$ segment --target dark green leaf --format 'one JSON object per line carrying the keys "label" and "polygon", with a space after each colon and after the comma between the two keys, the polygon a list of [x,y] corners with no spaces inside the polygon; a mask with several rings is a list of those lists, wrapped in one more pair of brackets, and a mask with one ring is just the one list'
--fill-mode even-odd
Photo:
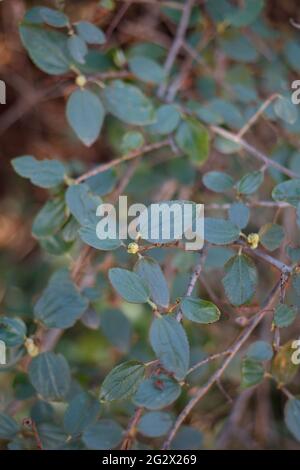
{"label": "dark green leaf", "polygon": [[143,257],[139,259],[134,267],[135,272],[144,280],[149,289],[152,300],[159,306],[167,308],[170,300],[168,284],[162,271],[159,264],[153,259],[149,257]]}
{"label": "dark green leaf", "polygon": [[205,240],[213,244],[220,245],[224,245],[229,244],[235,241],[239,238],[240,232],[239,228],[230,221],[229,220],[213,218],[205,218],[204,223],[204,236]]}
{"label": "dark green leaf", "polygon": [[264,341],[257,341],[253,343],[252,343],[248,349],[247,348],[246,356],[250,359],[252,359],[258,361],[266,361],[270,360],[273,356],[273,351],[272,346],[268,343]]}
{"label": "dark green leaf", "polygon": [[87,225],[96,221],[96,212],[97,208],[102,202],[101,198],[91,193],[89,186],[83,183],[76,185],[72,185],[67,189],[65,197],[66,198],[66,202],[72,214],[80,225]]}
{"label": "dark green leaf", "polygon": [[178,450],[197,450],[201,448],[203,439],[201,432],[197,429],[190,426],[181,426],[181,427],[175,437],[171,443],[171,449]]}
{"label": "dark green leaf", "polygon": [[172,378],[162,374],[156,375],[144,380],[140,385],[137,392],[133,398],[133,402],[138,406],[144,407],[150,410],[158,410],[168,406],[174,402],[179,396],[181,392],[181,388],[179,384]]}
{"label": "dark green leaf", "polygon": [[8,415],[2,412],[0,412],[0,439],[6,439],[8,440],[13,439],[20,430],[20,427],[16,421]]}
{"label": "dark green leaf", "polygon": [[86,44],[83,39],[75,34],[74,34],[68,38],[67,44],[70,54],[75,61],[81,64],[85,63],[85,57],[88,53],[88,49]]}
{"label": "dark green leaf", "polygon": [[261,244],[268,250],[273,251],[280,247],[281,244],[284,238],[284,231],[282,227],[280,225],[276,224],[269,223],[264,225],[263,225],[259,231],[259,235]]}
{"label": "dark green leaf", "polygon": [[93,44],[100,45],[104,44],[106,40],[105,36],[102,30],[93,24],[87,21],[81,21],[75,24],[75,26],[77,32],[82,39],[89,44]]}
{"label": "dark green leaf", "polygon": [[0,341],[4,341],[7,347],[13,347],[18,346],[24,343],[25,338],[26,334],[26,326],[20,318],[0,317]]}
{"label": "dark green leaf", "polygon": [[103,382],[100,391],[100,400],[109,401],[122,400],[127,398],[134,394],[144,377],[145,371],[145,367],[143,364],[136,361],[129,361],[119,365],[112,369]]}
{"label": "dark green leaf", "polygon": [[61,184],[64,180],[65,167],[59,161],[55,160],[37,160],[32,156],[22,156],[12,160],[12,164],[16,172],[21,176],[30,179],[31,182],[37,186],[45,188],[50,188]]}
{"label": "dark green leaf", "polygon": [[209,189],[213,191],[222,193],[232,188],[234,184],[234,182],[233,178],[229,175],[223,172],[215,171],[211,171],[209,172],[204,174],[202,180],[204,185]]}
{"label": "dark green leaf", "polygon": [[135,273],[125,269],[119,268],[113,268],[109,270],[109,279],[112,285],[118,293],[124,299],[129,302],[136,303],[144,303],[148,301],[150,293],[148,288],[143,280]]}
{"label": "dark green leaf", "polygon": [[115,448],[121,442],[123,430],[119,424],[111,420],[107,419],[103,419],[90,426],[84,431],[82,439],[84,443],[88,449],[97,450],[107,450]]}
{"label": "dark green leaf", "polygon": [[61,400],[65,398],[69,391],[71,380],[69,367],[64,357],[60,354],[56,354],[52,352],[46,352],[40,354],[31,361],[29,368],[29,377],[32,384],[36,390],[44,399],[53,401],[57,400]]}
{"label": "dark green leaf", "polygon": [[159,84],[165,80],[166,76],[165,72],[162,66],[161,66],[154,60],[150,58],[146,57],[138,56],[133,56],[129,61],[129,67],[133,74],[138,78],[143,81],[149,83]]}
{"label": "dark green leaf", "polygon": [[40,6],[39,11],[40,16],[45,23],[51,26],[56,27],[64,27],[68,26],[69,22],[68,17],[63,13],[54,9],[45,7],[41,7]]}
{"label": "dark green leaf", "polygon": [[64,200],[58,197],[51,200],[48,200],[36,216],[33,222],[32,229],[32,233],[34,237],[39,238],[47,237],[56,233],[62,226],[67,219],[66,208]]}
{"label": "dark green leaf", "polygon": [[245,228],[248,224],[250,216],[250,210],[245,204],[238,202],[236,203],[231,204],[228,215],[231,222],[235,225],[241,229]]}
{"label": "dark green leaf", "polygon": [[87,427],[96,421],[98,415],[100,410],[100,405],[98,401],[90,395],[84,392],[82,392],[74,397],[71,401],[64,415],[64,428],[66,432],[70,435],[77,435],[84,431]]}
{"label": "dark green leaf", "polygon": [[258,189],[261,185],[263,183],[264,177],[263,173],[261,171],[257,171],[255,172],[249,173],[243,176],[243,178],[237,183],[236,188],[238,193],[247,195],[252,194],[258,190]]}
{"label": "dark green leaf", "polygon": [[300,400],[295,398],[293,398],[288,400],[285,406],[284,415],[286,425],[289,430],[296,440],[300,442]]}
{"label": "dark green leaf", "polygon": [[152,133],[157,134],[163,135],[167,135],[173,132],[177,127],[180,121],[180,113],[175,105],[167,104],[159,107],[156,114],[157,119],[155,123],[147,127],[147,130]]}
{"label": "dark green leaf", "polygon": [[278,304],[275,310],[274,317],[274,321],[275,325],[281,328],[290,326],[294,321],[297,315],[297,309],[284,304]]}
{"label": "dark green leaf", "polygon": [[274,104],[274,110],[276,115],[284,121],[290,124],[291,124],[295,123],[298,117],[297,107],[293,104],[290,98],[282,97],[278,97]]}
{"label": "dark green leaf", "polygon": [[66,111],[67,118],[70,125],[80,140],[88,147],[92,145],[97,139],[101,130],[104,118],[105,112],[101,102],[97,95],[87,90],[81,90],[81,89],[73,92],[68,99]]}
{"label": "dark green leaf", "polygon": [[176,132],[175,139],[176,143],[181,150],[190,157],[192,161],[198,165],[204,164],[208,157],[209,151],[209,135],[207,129],[200,124],[197,120],[190,118],[182,122],[179,126]]}
{"label": "dark green leaf", "polygon": [[120,310],[114,309],[109,309],[101,313],[101,330],[105,336],[110,342],[116,348],[121,352],[125,353],[129,351],[131,341],[132,337],[132,329],[131,324],[127,318]]}
{"label": "dark green leaf", "polygon": [[300,179],[295,179],[291,180],[285,181],[275,186],[272,192],[272,196],[275,201],[286,202],[296,207],[300,201]]}
{"label": "dark green leaf", "polygon": [[157,357],[165,368],[170,372],[172,372],[177,379],[181,381],[185,377],[189,367],[189,343],[184,329],[181,324],[177,322],[175,318],[170,316],[165,315],[154,319],[150,329],[150,343]]}
{"label": "dark green leaf", "polygon": [[261,363],[255,360],[249,358],[245,358],[243,361],[242,366],[242,386],[243,388],[247,388],[256,385],[262,381],[264,377],[264,369]]}
{"label": "dark green leaf", "polygon": [[143,415],[139,423],[138,427],[138,431],[145,436],[152,438],[162,436],[166,434],[170,429],[173,421],[169,413],[158,411],[153,411],[147,413]]}
{"label": "dark green leaf", "polygon": [[121,144],[121,151],[125,154],[126,154],[136,149],[141,147],[144,143],[144,138],[142,133],[137,131],[129,131],[123,136]]}
{"label": "dark green leaf", "polygon": [[227,297],[233,305],[239,306],[244,304],[251,299],[254,294],[257,282],[257,272],[254,264],[250,258],[245,255],[241,254],[233,257],[226,263],[225,268],[226,274],[222,281]]}
{"label": "dark green leaf", "polygon": [[181,307],[184,317],[190,320],[198,323],[205,324],[213,323],[219,320],[221,313],[216,305],[209,301],[204,300],[190,297],[185,297],[181,303]]}

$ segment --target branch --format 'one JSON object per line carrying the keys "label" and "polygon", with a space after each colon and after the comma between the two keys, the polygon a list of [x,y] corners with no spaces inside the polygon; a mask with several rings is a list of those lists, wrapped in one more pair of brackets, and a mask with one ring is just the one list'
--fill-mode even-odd
{"label": "branch", "polygon": [[[181,19],[178,26],[175,38],[170,49],[164,65],[164,70],[167,76],[169,75],[180,49],[184,41],[185,34],[188,27],[190,17],[193,5],[195,0],[186,0],[182,14]],[[157,94],[159,98],[162,98],[167,88],[165,81],[159,86]]]}
{"label": "branch", "polygon": [[167,146],[171,147],[171,143],[169,139],[164,139],[166,140],[145,145],[121,157],[100,165],[89,171],[85,173],[76,179],[76,183],[79,183],[91,177],[103,172],[107,171],[107,170],[116,166],[126,161],[132,160],[152,151],[160,149]]}
{"label": "branch", "polygon": [[300,174],[298,174],[291,170],[283,166],[277,162],[269,158],[263,153],[252,146],[242,138],[235,134],[218,126],[213,126],[210,126],[210,128],[214,133],[223,137],[226,139],[238,144],[245,149],[248,153],[264,163],[268,167],[272,167],[291,178],[300,178]]}
{"label": "branch", "polygon": [[280,279],[274,287],[263,304],[263,309],[256,315],[251,323],[245,331],[240,336],[230,349],[228,357],[221,366],[212,376],[204,386],[200,388],[194,397],[189,402],[179,415],[166,440],[163,446],[163,449],[168,449],[172,441],[180,427],[193,408],[194,408],[201,399],[221,377],[232,360],[264,317],[266,311],[273,307],[277,297],[277,294],[280,288]]}

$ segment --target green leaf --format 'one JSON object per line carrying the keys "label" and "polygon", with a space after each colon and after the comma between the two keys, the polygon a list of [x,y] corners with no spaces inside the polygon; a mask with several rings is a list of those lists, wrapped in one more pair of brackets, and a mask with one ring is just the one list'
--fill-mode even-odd
{"label": "green leaf", "polygon": [[298,296],[299,294],[300,296],[300,274],[297,270],[297,267],[296,269],[292,276],[292,285],[295,290]]}
{"label": "green leaf", "polygon": [[82,90],[80,89],[75,91],[69,96],[66,109],[67,118],[70,125],[80,140],[88,147],[92,145],[97,139],[101,130],[105,113],[103,106],[97,95],[87,90]]}
{"label": "green leaf", "polygon": [[224,192],[232,188],[234,184],[234,182],[233,178],[229,175],[223,172],[215,171],[211,171],[204,174],[202,179],[203,183],[206,187],[207,188],[213,191],[220,193]]}
{"label": "green leaf", "polygon": [[165,369],[174,374],[175,378],[181,381],[185,377],[189,367],[189,343],[184,329],[181,324],[177,322],[175,318],[165,315],[154,319],[150,329],[150,343],[157,357]]}
{"label": "green leaf", "polygon": [[64,200],[58,197],[55,198],[46,202],[46,203],[38,213],[35,218],[33,222],[32,229],[32,233],[34,237],[39,238],[47,237],[56,233],[62,226],[67,219],[66,208]]}
{"label": "green leaf", "polygon": [[287,427],[296,440],[300,442],[300,400],[295,398],[293,398],[288,400],[285,406],[284,413],[284,415],[285,423]]}
{"label": "green leaf", "polygon": [[167,135],[173,132],[177,127],[180,121],[181,117],[180,113],[175,105],[169,104],[161,105],[157,110],[156,115],[157,119],[155,123],[150,125],[145,129],[154,134]]}
{"label": "green leaf", "polygon": [[70,388],[71,379],[69,367],[64,357],[60,354],[56,354],[52,352],[44,352],[35,357],[30,364],[29,369],[29,378],[31,383],[34,387],[38,394],[42,396],[46,400],[56,401],[64,399],[68,393]]}
{"label": "green leaf", "polygon": [[63,423],[65,431],[70,435],[77,435],[81,433],[90,425],[95,422],[99,413],[100,409],[100,405],[98,401],[93,397],[86,392],[82,392],[75,396],[71,401],[68,406],[64,415]]}
{"label": "green leaf", "polygon": [[79,35],[86,43],[91,44],[101,45],[105,43],[106,41],[105,35],[102,30],[93,24],[87,21],[81,21],[75,24],[75,26],[76,30]]}
{"label": "green leaf", "polygon": [[258,190],[258,189],[261,185],[263,183],[264,177],[263,173],[261,171],[257,171],[255,172],[249,173],[243,176],[243,177],[236,185],[236,189],[238,193],[248,195],[252,194]]}
{"label": "green leaf", "polygon": [[150,296],[155,303],[160,306],[166,308],[169,306],[170,298],[169,290],[167,282],[159,264],[153,259],[149,257],[141,257],[137,262],[134,267],[134,271],[138,274],[148,287],[150,292]]}
{"label": "green leaf", "polygon": [[109,270],[109,279],[111,283],[114,288],[123,299],[129,302],[134,303],[146,303],[149,299],[149,290],[146,285],[144,281],[135,273],[125,269],[119,268],[113,268]]}
{"label": "green leaf", "polygon": [[126,154],[141,147],[144,143],[144,138],[142,133],[137,131],[130,131],[126,133],[125,133],[122,139],[121,146],[121,151]]}
{"label": "green leaf", "polygon": [[0,317],[0,340],[4,341],[7,347],[14,347],[23,344],[26,336],[26,332],[27,328],[23,321],[19,318],[13,318],[2,316],[4,317]]}
{"label": "green leaf", "polygon": [[32,156],[21,156],[23,157],[18,157],[12,160],[12,165],[15,171],[21,176],[30,179],[31,182],[37,186],[44,188],[50,188],[58,185],[63,183],[64,179],[65,169],[62,163],[56,160],[37,160]]}
{"label": "green leaf", "polygon": [[274,104],[274,110],[276,115],[284,121],[288,123],[289,124],[293,124],[297,121],[298,115],[297,109],[295,105],[292,103],[290,98],[282,97],[278,97]]}
{"label": "green leaf", "polygon": [[212,303],[212,302],[190,297],[185,297],[181,303],[181,307],[184,317],[192,321],[203,324],[208,324],[213,323],[219,320],[221,313],[217,306]]}
{"label": "green leaf", "polygon": [[144,377],[145,371],[145,365],[136,361],[129,361],[119,365],[112,369],[103,382],[100,391],[100,400],[108,401],[123,400],[133,395]]}
{"label": "green leaf", "polygon": [[129,350],[132,337],[132,329],[131,324],[127,318],[120,310],[114,309],[108,309],[101,313],[101,331],[114,347],[116,347],[119,351],[126,354]]}
{"label": "green leaf", "polygon": [[111,420],[107,419],[103,419],[90,426],[84,431],[82,439],[87,448],[93,450],[108,450],[112,449],[116,447],[120,444],[122,437],[123,430],[121,426],[117,423]]}
{"label": "green leaf", "polygon": [[0,412],[0,439],[4,439],[8,440],[13,439],[20,430],[20,427],[16,421],[8,415],[2,412]]}
{"label": "green leaf", "polygon": [[102,202],[101,198],[91,193],[89,186],[83,183],[75,185],[69,186],[66,192],[65,196],[66,202],[69,208],[71,213],[75,218],[80,225],[87,225],[90,223],[96,222],[96,212],[97,208]]}
{"label": "green leaf", "polygon": [[60,427],[56,425],[51,423],[46,423],[44,422],[37,425],[37,432],[40,438],[43,450],[62,450],[65,448],[68,437],[66,433]]}
{"label": "green leaf", "polygon": [[175,137],[175,141],[178,146],[192,161],[198,165],[204,164],[208,157],[209,151],[209,135],[207,129],[200,124],[197,120],[190,118],[181,122],[176,132]]}
{"label": "green leaf", "polygon": [[255,360],[249,358],[245,358],[243,361],[242,366],[242,386],[243,388],[247,388],[256,385],[262,381],[264,377],[264,369],[261,363]]}
{"label": "green leaf", "polygon": [[247,358],[258,361],[267,361],[273,358],[273,351],[272,346],[268,343],[264,341],[257,341],[253,343],[252,343],[247,350],[246,354]]}
{"label": "green leaf", "polygon": [[135,57],[130,58],[128,62],[129,68],[136,77],[144,82],[149,83],[159,84],[165,80],[166,76],[165,72],[162,66],[158,64],[155,60],[147,57],[137,56],[133,56]]}
{"label": "green leaf", "polygon": [[85,180],[85,184],[87,184],[92,192],[98,196],[102,196],[108,194],[112,191],[115,186],[116,182],[116,173],[114,169],[109,169],[109,170],[90,177]]}
{"label": "green leaf", "polygon": [[149,99],[144,95],[140,89],[133,85],[130,85],[118,80],[107,86],[103,91],[104,104],[108,112],[127,124],[142,126],[153,123],[156,119],[154,109]]}
{"label": "green leaf", "polygon": [[218,245],[223,245],[230,244],[235,241],[239,238],[240,232],[239,228],[230,221],[229,220],[213,218],[205,218],[204,223],[204,237],[207,242]]}
{"label": "green leaf", "polygon": [[159,411],[153,411],[147,413],[143,415],[138,425],[138,431],[145,436],[150,438],[159,437],[165,435],[170,429],[172,425],[173,421],[172,417],[168,413]]}
{"label": "green leaf", "polygon": [[258,54],[254,44],[247,36],[240,35],[238,31],[232,31],[225,34],[220,41],[220,45],[225,55],[229,58],[234,60],[238,62],[242,62],[251,63],[257,61]]}
{"label": "green leaf", "polygon": [[248,224],[250,216],[250,211],[248,207],[244,204],[240,202],[238,202],[231,204],[231,205],[228,213],[230,221],[235,225],[241,229],[245,228]]}
{"label": "green leaf", "polygon": [[84,64],[85,62],[85,57],[88,53],[88,49],[86,44],[83,39],[75,34],[74,34],[68,38],[67,43],[68,49],[72,58],[77,62],[80,64]]}
{"label": "green leaf", "polygon": [[274,321],[275,325],[281,328],[290,326],[294,321],[297,315],[297,309],[284,304],[278,304],[275,309],[274,317]]}
{"label": "green leaf", "polygon": [[63,13],[54,9],[46,7],[38,7],[39,9],[39,14],[42,20],[47,24],[54,27],[64,27],[68,26],[69,22],[68,17]]}
{"label": "green leaf", "polygon": [[20,34],[22,42],[30,57],[34,64],[43,71],[51,75],[60,75],[69,71],[71,62],[67,46],[67,36],[59,32],[46,30],[38,26],[21,24],[20,29]]}
{"label": "green leaf", "polygon": [[68,328],[74,325],[77,320],[82,316],[88,305],[87,301],[79,292],[69,277],[68,273],[59,271],[51,277],[48,285],[35,305],[34,310],[35,317],[39,320],[43,322],[43,324],[49,328]]}
{"label": "green leaf", "polygon": [[275,224],[270,223],[263,225],[259,231],[259,235],[261,244],[268,250],[273,251],[280,247],[285,235],[284,230],[280,225],[276,224]]}
{"label": "green leaf", "polygon": [[257,273],[255,265],[248,256],[242,254],[231,257],[225,266],[225,270],[226,274],[222,281],[226,294],[230,302],[235,306],[239,306],[244,304],[251,299],[255,292],[257,281]]}
{"label": "green leaf", "polygon": [[248,25],[254,22],[259,15],[264,6],[264,0],[244,0],[242,8],[237,8],[227,15],[226,16],[226,21],[230,22],[233,26],[238,27],[243,27]]}
{"label": "green leaf", "polygon": [[300,201],[300,179],[292,179],[278,184],[272,191],[272,198],[276,201],[282,202],[286,202],[296,207]]}
{"label": "green leaf", "polygon": [[163,374],[155,375],[149,378],[142,381],[133,399],[134,405],[144,407],[150,410],[158,410],[168,406],[174,402],[179,396],[181,392],[181,388],[179,384],[173,379]]}
{"label": "green leaf", "polygon": [[81,239],[88,245],[96,249],[107,251],[115,250],[121,246],[121,241],[117,239],[99,239],[96,233],[96,223],[86,225],[80,228],[79,233]]}

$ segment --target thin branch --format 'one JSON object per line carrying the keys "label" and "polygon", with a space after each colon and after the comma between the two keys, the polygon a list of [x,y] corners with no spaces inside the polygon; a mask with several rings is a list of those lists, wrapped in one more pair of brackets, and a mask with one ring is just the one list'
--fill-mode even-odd
{"label": "thin branch", "polygon": [[293,266],[288,265],[278,260],[262,250],[257,248],[254,250],[249,247],[246,243],[240,240],[236,242],[232,245],[236,245],[243,248],[243,251],[252,256],[252,255],[266,262],[274,267],[282,273],[286,273],[286,275],[290,274],[293,270]]}
{"label": "thin branch", "polygon": [[266,109],[274,100],[280,96],[278,93],[274,93],[276,94],[273,94],[266,100],[262,104],[249,120],[240,130],[237,135],[240,138],[251,128]]}
{"label": "thin branch", "polygon": [[252,146],[247,142],[236,134],[235,134],[218,126],[210,126],[210,128],[214,133],[223,137],[226,139],[238,144],[245,149],[248,153],[264,163],[268,167],[272,167],[291,178],[300,178],[300,174],[298,174],[291,170],[283,166],[277,162],[269,158],[263,153]]}
{"label": "thin branch", "polygon": [[82,175],[76,179],[76,183],[80,183],[88,178],[96,175],[116,166],[117,166],[126,161],[132,160],[152,151],[160,149],[167,146],[171,146],[170,139],[164,139],[166,140],[145,145],[119,158],[112,160],[107,163],[102,164],[87,172]]}
{"label": "thin branch", "polygon": [[193,366],[188,370],[187,375],[188,375],[196,370],[202,366],[214,360],[229,354],[231,353],[231,349],[228,349],[228,350],[217,353],[207,357],[199,362]]}
{"label": "thin branch", "polygon": [[[181,47],[184,41],[184,38],[187,30],[192,9],[195,0],[186,0],[180,21],[177,30],[176,35],[168,54],[164,66],[164,70],[167,76],[168,76],[172,68]],[[163,97],[167,88],[167,84],[164,82],[159,86],[157,94],[159,98]]]}
{"label": "thin branch", "polygon": [[[285,208],[290,207],[292,206],[288,203],[284,202],[272,201],[253,201],[249,202],[246,202],[245,205],[249,207],[256,207],[275,208]],[[229,210],[232,204],[230,203],[219,204],[217,203],[208,203],[210,204],[205,204],[205,209],[214,210]]]}
{"label": "thin branch", "polygon": [[232,360],[264,317],[266,311],[270,309],[274,304],[276,300],[278,291],[280,287],[280,281],[278,281],[268,296],[263,305],[263,309],[256,315],[248,327],[244,330],[240,336],[230,349],[230,353],[221,366],[211,377],[205,385],[199,389],[195,396],[193,397],[179,415],[166,440],[163,446],[163,449],[168,449],[177,432],[184,421],[191,411],[211,388],[222,376],[224,372]]}

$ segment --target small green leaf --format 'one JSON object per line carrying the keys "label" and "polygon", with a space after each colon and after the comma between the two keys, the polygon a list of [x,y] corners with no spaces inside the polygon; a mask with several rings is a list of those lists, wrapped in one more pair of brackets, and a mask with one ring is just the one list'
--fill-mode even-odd
{"label": "small green leaf", "polygon": [[41,238],[48,237],[55,234],[62,226],[67,219],[66,208],[64,200],[59,197],[55,198],[46,202],[46,203],[38,213],[35,218],[33,222],[32,228],[32,232],[33,236],[37,238]]}
{"label": "small green leaf", "polygon": [[296,106],[293,104],[290,98],[282,97],[280,97],[275,101],[274,106],[274,110],[276,115],[284,121],[288,123],[289,124],[294,124],[298,118],[298,114]]}
{"label": "small green leaf", "polygon": [[153,123],[156,119],[154,109],[149,99],[144,95],[140,89],[133,85],[130,85],[118,80],[107,86],[103,91],[104,104],[108,112],[127,124],[142,126]]}
{"label": "small green leaf", "polygon": [[297,309],[284,304],[278,304],[275,309],[274,317],[274,321],[275,325],[281,328],[290,326],[294,321],[297,315]]}
{"label": "small green leaf", "polygon": [[269,223],[262,226],[259,231],[259,235],[261,244],[268,250],[273,251],[280,247],[281,244],[284,238],[284,230],[280,225],[276,224]]}
{"label": "small green leaf", "polygon": [[0,412],[0,439],[4,439],[8,440],[13,439],[20,430],[20,427],[16,421],[8,415],[2,412]]}
{"label": "small green leaf", "polygon": [[165,80],[166,76],[165,72],[162,66],[158,64],[155,60],[147,57],[137,56],[133,56],[135,57],[130,58],[128,62],[130,69],[134,75],[141,80],[147,83],[159,84]]}
{"label": "small green leaf", "polygon": [[261,363],[255,360],[249,358],[245,358],[243,361],[242,366],[242,386],[243,388],[247,388],[256,385],[262,381],[264,377],[264,369]]}
{"label": "small green leaf", "polygon": [[93,24],[87,21],[81,21],[75,24],[75,26],[78,34],[86,43],[91,44],[101,45],[105,43],[106,40],[105,35],[102,30]]}
{"label": "small green leaf", "polygon": [[173,379],[163,374],[155,375],[149,378],[142,381],[133,399],[134,405],[144,407],[150,410],[158,410],[168,406],[174,402],[179,396],[181,392],[181,388],[179,384]]}
{"label": "small green leaf", "polygon": [[71,62],[71,58],[67,46],[67,36],[59,32],[46,30],[40,26],[21,24],[20,29],[20,34],[22,42],[34,64],[43,71],[51,75],[60,75],[69,71]]}
{"label": "small green leaf", "polygon": [[261,171],[257,171],[255,172],[249,173],[243,176],[243,177],[236,185],[236,189],[238,193],[248,195],[252,194],[258,190],[258,189],[261,185],[263,183],[264,177],[263,173]]}
{"label": "small green leaf", "polygon": [[70,125],[80,140],[88,147],[92,145],[97,139],[101,130],[105,113],[103,106],[97,95],[87,90],[76,90],[69,96],[66,109],[67,118]]}
{"label": "small green leaf", "polygon": [[248,256],[241,254],[232,257],[225,265],[225,270],[226,274],[222,281],[227,297],[233,305],[239,306],[244,304],[251,299],[255,292],[257,281],[257,273],[255,265]]}
{"label": "small green leaf", "polygon": [[18,157],[12,160],[12,164],[16,173],[25,178],[29,178],[31,182],[37,186],[44,188],[50,188],[61,184],[64,180],[65,169],[62,163],[56,160],[38,160],[31,156],[21,156],[23,157]]}
{"label": "small green leaf", "polygon": [[117,239],[109,239],[111,238],[103,239],[99,239],[96,233],[96,223],[89,224],[84,226],[80,228],[79,233],[80,237],[84,243],[96,249],[107,251],[114,250],[121,246],[121,241]]}
{"label": "small green leaf", "polygon": [[165,315],[158,318],[155,318],[150,329],[150,343],[157,357],[165,368],[170,372],[172,372],[177,379],[181,381],[185,377],[189,367],[189,343],[184,329],[181,324],[177,322],[175,318]]}
{"label": "small green leaf", "polygon": [[230,208],[228,212],[229,218],[232,223],[241,229],[245,228],[248,224],[250,216],[250,210],[245,204],[238,202],[236,203],[231,204]]}
{"label": "small green leaf", "polygon": [[171,449],[178,450],[198,450],[201,448],[203,437],[200,431],[190,426],[181,426],[181,427],[175,437],[171,443]]}
{"label": "small green leaf", "polygon": [[39,394],[46,400],[50,400],[52,401],[64,399],[69,391],[71,380],[69,367],[64,357],[60,354],[56,354],[52,352],[44,352],[35,357],[30,364],[29,369],[29,378],[31,383]]}
{"label": "small green leaf", "polygon": [[285,406],[284,413],[284,415],[285,423],[287,427],[296,440],[300,442],[300,400],[295,398],[293,398],[288,400]]}
{"label": "small green leaf", "polygon": [[88,53],[88,49],[86,44],[83,39],[75,34],[74,34],[68,38],[67,44],[70,54],[75,61],[81,64],[85,64],[85,57]]}
{"label": "small green leaf", "polygon": [[158,305],[162,307],[167,308],[169,304],[170,298],[168,285],[164,275],[159,264],[153,259],[149,257],[141,257],[137,262],[134,267],[135,272],[144,280],[149,289],[152,300]]}
{"label": "small green leaf", "polygon": [[77,320],[82,316],[88,305],[87,301],[79,292],[67,273],[63,271],[59,271],[51,277],[48,285],[35,305],[34,310],[35,317],[39,320],[43,322],[43,324],[49,328],[68,328],[74,325]]}
{"label": "small green leaf", "polygon": [[137,131],[130,131],[123,135],[121,146],[121,151],[126,154],[141,147],[144,143],[144,139],[143,134]]}
{"label": "small green leaf", "polygon": [[204,223],[204,236],[205,240],[213,244],[220,245],[224,245],[229,244],[235,241],[239,238],[240,234],[240,229],[229,220],[213,218],[205,218]]}
{"label": "small green leaf", "polygon": [[221,313],[217,307],[212,302],[190,297],[185,297],[181,303],[181,307],[184,317],[192,321],[203,324],[208,324],[213,323],[219,320]]}
{"label": "small green leaf", "polygon": [[96,214],[97,208],[102,202],[101,198],[91,193],[89,186],[83,183],[75,185],[69,186],[66,192],[65,196],[66,202],[72,214],[75,218],[79,224],[84,226],[97,221]]}
{"label": "small green leaf", "polygon": [[167,104],[159,107],[156,113],[157,121],[153,124],[149,125],[146,129],[150,132],[154,134],[167,135],[173,132],[177,127],[179,123],[181,118],[180,113],[175,105]]}
{"label": "small green leaf", "polygon": [[172,425],[173,421],[169,413],[158,411],[153,411],[147,413],[143,415],[139,423],[138,427],[138,431],[145,436],[150,438],[159,437],[165,435],[170,429]]}
{"label": "small green leaf", "polygon": [[42,20],[47,24],[54,27],[64,27],[68,26],[69,22],[68,17],[63,13],[54,9],[46,7],[40,7],[39,9],[39,13]]}
{"label": "small green leaf", "polygon": [[82,439],[87,448],[93,450],[108,450],[112,449],[116,447],[120,444],[122,437],[123,430],[121,426],[117,423],[111,420],[107,419],[103,419],[90,426],[84,431]]}
{"label": "small green leaf", "polygon": [[102,384],[100,392],[100,400],[109,401],[122,400],[127,398],[134,394],[144,377],[145,371],[145,365],[136,361],[129,361],[119,365],[112,369],[110,373],[106,377]]}
{"label": "small green leaf", "polygon": [[64,415],[63,424],[64,422],[64,428],[68,435],[77,435],[81,433],[89,426],[96,421],[98,415],[100,410],[100,405],[98,401],[90,395],[84,392],[82,392],[75,396],[71,401],[68,406]]}
{"label": "small green leaf", "polygon": [[0,317],[0,340],[4,341],[7,347],[13,347],[18,346],[24,343],[27,328],[23,321],[19,318],[12,318],[2,316],[4,317]]}
{"label": "small green leaf", "polygon": [[272,346],[268,343],[264,341],[257,341],[253,343],[252,343],[247,350],[246,354],[247,358],[252,359],[258,361],[267,361],[273,358],[273,351]]}
{"label": "small green leaf", "polygon": [[215,171],[211,171],[209,172],[204,174],[202,179],[203,183],[206,187],[207,188],[215,192],[221,193],[226,191],[232,188],[234,184],[234,182],[233,178],[229,175],[223,172]]}
{"label": "small green leaf", "polygon": [[278,184],[272,191],[272,198],[276,201],[282,202],[286,202],[296,207],[300,201],[300,179],[292,179]]}
{"label": "small green leaf", "polygon": [[176,132],[175,139],[177,145],[185,154],[189,156],[192,161],[198,165],[204,164],[208,157],[209,151],[209,135],[207,129],[200,124],[197,120],[190,118],[183,121],[179,126]]}
{"label": "small green leaf", "polygon": [[116,290],[121,297],[125,300],[132,303],[146,303],[149,299],[149,290],[146,285],[144,281],[135,273],[125,269],[119,268],[113,268],[109,270],[109,279],[112,285]]}

